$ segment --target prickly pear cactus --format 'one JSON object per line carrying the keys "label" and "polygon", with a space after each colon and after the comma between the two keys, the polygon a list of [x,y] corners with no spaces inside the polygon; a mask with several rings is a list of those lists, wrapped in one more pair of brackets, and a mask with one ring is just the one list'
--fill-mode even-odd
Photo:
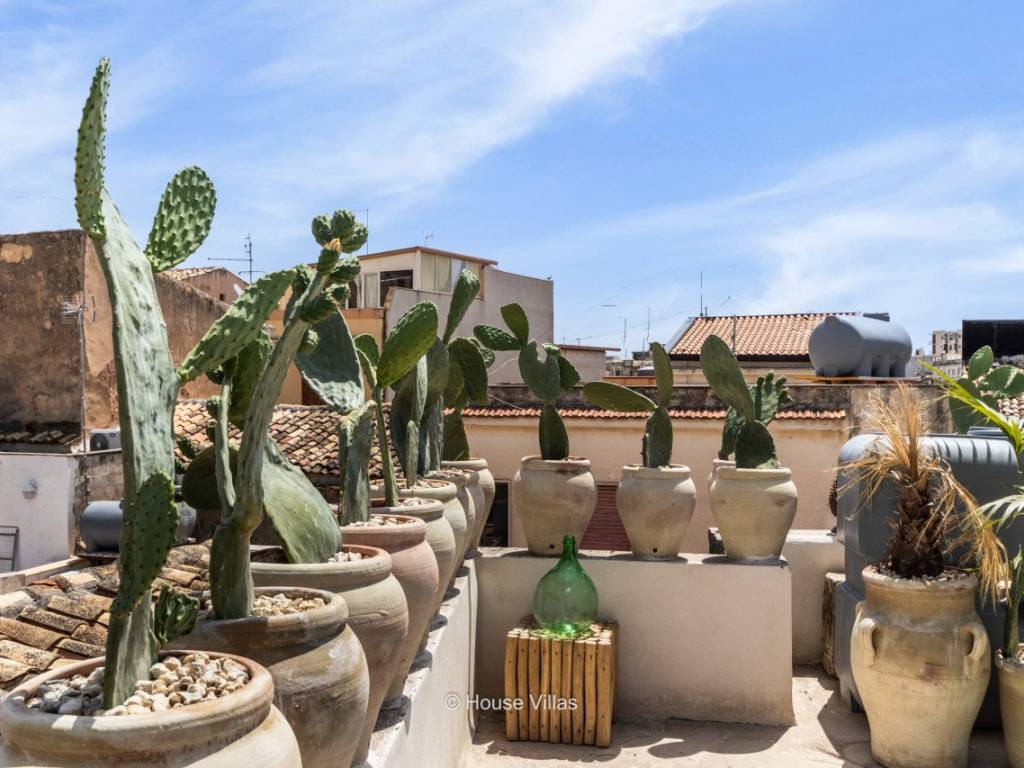
{"label": "prickly pear cactus", "polygon": [[154,632],[150,586],[163,565],[177,530],[178,514],[173,500],[174,444],[172,417],[178,386],[149,260],[135,241],[104,186],[103,175],[106,100],[109,87],[109,62],[103,58],[97,67],[83,112],[76,152],[76,209],[80,224],[93,241],[104,274],[112,311],[112,328],[121,431],[124,488],[119,590],[111,607],[105,666],[104,699],[106,708],[118,705],[133,692],[137,680],[148,676],[148,667],[157,659],[158,639]]}
{"label": "prickly pear cactus", "polygon": [[733,446],[737,468],[753,468],[777,466],[778,462],[774,442],[766,426],[775,416],[779,407],[790,402],[784,378],[774,379],[773,373],[760,377],[754,385],[747,386],[738,362],[726,343],[712,334],[703,344],[700,356],[702,368],[709,384],[719,398],[729,406],[723,431],[723,453]]}
{"label": "prickly pear cactus", "polygon": [[[995,410],[999,410],[1001,401],[1014,398],[1024,393],[1024,371],[1013,365],[1004,365],[994,366],[994,353],[990,346],[983,346],[972,354],[963,376],[957,382],[976,398]],[[948,398],[952,422],[959,433],[966,434],[972,426],[978,426],[987,423],[986,417],[955,398]]]}
{"label": "prickly pear cactus", "polygon": [[198,616],[198,602],[193,598],[172,589],[166,583],[161,588],[154,610],[154,633],[159,644],[164,646],[176,639],[187,634],[192,631]]}
{"label": "prickly pear cactus", "polygon": [[529,323],[521,305],[515,304],[502,306],[501,313],[510,331],[487,325],[479,325],[474,328],[474,337],[485,347],[493,351],[519,351],[518,359],[521,376],[529,389],[543,404],[539,427],[539,439],[542,458],[546,460],[562,460],[569,456],[569,446],[567,432],[556,406],[561,391],[572,391],[580,378],[575,368],[561,353],[560,349],[552,344],[544,344],[544,358],[541,359],[537,341],[529,341]]}
{"label": "prickly pear cactus", "polygon": [[392,439],[403,470],[406,485],[409,489],[415,485],[418,473],[420,428],[427,402],[427,361],[425,356],[420,358],[416,364],[396,386],[396,391],[390,410]]}

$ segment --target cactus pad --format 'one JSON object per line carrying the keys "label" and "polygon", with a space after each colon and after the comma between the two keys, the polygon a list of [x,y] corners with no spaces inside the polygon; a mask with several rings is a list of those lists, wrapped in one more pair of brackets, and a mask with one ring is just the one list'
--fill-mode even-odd
{"label": "cactus pad", "polygon": [[655,410],[657,405],[641,393],[614,383],[601,381],[594,381],[586,384],[583,388],[583,395],[585,399],[601,408],[606,410],[632,413],[637,412],[651,412]]}
{"label": "cactus pad", "polygon": [[493,351],[518,351],[524,348],[525,343],[521,343],[516,337],[506,331],[491,325],[484,324],[475,326],[473,331],[474,335],[483,346]]}
{"label": "cactus pad", "polygon": [[296,357],[295,361],[304,379],[323,401],[338,413],[347,413],[361,406],[364,400],[364,392],[360,372],[360,364],[356,348],[344,317],[333,310],[328,317],[317,324],[316,330],[320,337],[320,343],[309,352],[300,352]]}
{"label": "cactus pad", "polygon": [[457,410],[444,416],[443,439],[443,459],[447,461],[462,461],[470,458],[470,450],[461,412]]}
{"label": "cactus pad", "polygon": [[391,404],[391,434],[405,477],[408,487],[415,485],[419,462],[419,441],[420,425],[426,408],[428,371],[426,358],[422,356],[417,363],[396,386],[395,397]]}
{"label": "cactus pad", "polygon": [[673,435],[671,419],[667,410],[659,406],[651,414],[646,423],[642,446],[642,458],[644,466],[652,468],[667,466],[671,464],[671,459],[673,440]]}
{"label": "cactus pad", "polygon": [[185,260],[196,251],[206,238],[210,230],[216,206],[216,194],[212,182],[202,169],[192,166],[179,171],[168,184],[162,196],[153,222],[145,252],[150,261],[154,272],[161,272],[176,266]]}
{"label": "cactus pad", "polygon": [[518,341],[521,346],[527,344],[529,340],[529,321],[521,305],[516,303],[512,303],[501,307],[501,315],[509,329]]}
{"label": "cactus pad", "polygon": [[569,454],[569,444],[567,432],[563,420],[553,405],[545,403],[542,408],[539,427],[539,438],[542,458],[546,460],[565,460]]}
{"label": "cactus pad", "polygon": [[344,417],[339,427],[339,471],[343,476],[343,490],[341,498],[341,516],[342,524],[368,521],[370,514],[370,499],[368,470],[373,439],[376,403],[372,400],[366,402],[363,406]]}
{"label": "cactus pad", "polygon": [[78,134],[75,162],[76,211],[80,226],[92,239],[101,240],[107,236],[103,214],[104,172],[104,147],[106,112],[110,73],[108,58],[101,58],[95,70],[89,94],[85,103]]}
{"label": "cactus pad", "polygon": [[737,468],[746,469],[760,468],[777,464],[774,442],[766,427],[758,421],[748,421],[743,424],[737,436],[735,458]]}
{"label": "cactus pad", "polygon": [[650,350],[655,373],[659,405],[666,408],[670,405],[673,392],[674,376],[670,358],[664,347],[659,342],[651,342]]}
{"label": "cactus pad", "polygon": [[540,360],[536,342],[530,342],[521,351],[519,355],[519,366],[522,377],[533,394],[546,404],[554,405],[561,390],[561,371],[558,361],[558,356],[551,354],[547,354],[544,360]]}
{"label": "cactus pad", "polygon": [[462,269],[453,291],[446,322],[445,330],[442,339],[445,344],[450,341],[455,331],[479,292],[480,284],[479,277],[469,269]]}
{"label": "cactus pad", "polygon": [[258,336],[264,324],[288,288],[295,274],[295,270],[284,270],[268,274],[247,287],[229,308],[227,312],[212,325],[178,368],[178,376],[183,384],[215,368],[237,355]]}
{"label": "cactus pad", "polygon": [[709,384],[719,398],[729,406],[733,407],[748,421],[755,420],[754,407],[749,390],[735,356],[723,340],[715,335],[710,335],[701,347],[700,358],[702,369]]}
{"label": "cactus pad", "polygon": [[483,358],[478,349],[468,338],[456,338],[449,343],[449,351],[458,368],[466,395],[471,402],[486,403],[488,398],[487,373]]}
{"label": "cactus pad", "polygon": [[385,340],[381,352],[377,370],[377,377],[379,386],[390,386],[412,369],[420,358],[427,353],[436,338],[438,322],[437,308],[433,303],[424,301],[413,306],[399,318]]}
{"label": "cactus pad", "polygon": [[556,356],[559,370],[560,387],[563,391],[572,392],[580,380],[580,375],[573,364],[559,352]]}
{"label": "cactus pad", "polygon": [[196,599],[176,590],[171,589],[168,585],[164,584],[161,588],[157,601],[154,607],[154,625],[153,630],[158,645],[162,647],[176,639],[187,634],[192,631],[198,617],[199,603]]}
{"label": "cactus pad", "polygon": [[243,349],[233,361],[232,388],[229,406],[229,421],[241,429],[256,386],[269,358],[272,348],[272,343],[267,333],[261,330],[253,341]]}

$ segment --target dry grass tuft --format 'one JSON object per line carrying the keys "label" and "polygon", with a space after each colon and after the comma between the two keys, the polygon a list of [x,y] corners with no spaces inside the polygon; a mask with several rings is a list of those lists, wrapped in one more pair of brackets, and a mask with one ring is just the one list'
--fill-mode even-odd
{"label": "dry grass tuft", "polygon": [[897,514],[889,547],[889,558],[882,564],[901,578],[937,578],[946,567],[946,556],[955,551],[964,552],[959,564],[976,572],[982,597],[996,603],[1000,580],[1005,572],[1007,553],[995,530],[995,521],[979,509],[976,500],[955,478],[948,464],[941,458],[924,449],[922,439],[927,433],[924,406],[911,388],[901,383],[888,402],[877,392],[871,396],[872,427],[882,434],[865,455],[842,469],[851,473],[851,483],[860,483],[864,500],[873,497],[887,480],[896,493]]}

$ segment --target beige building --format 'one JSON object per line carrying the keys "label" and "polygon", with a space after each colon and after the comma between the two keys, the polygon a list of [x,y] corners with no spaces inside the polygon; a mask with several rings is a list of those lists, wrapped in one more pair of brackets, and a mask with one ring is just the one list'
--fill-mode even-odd
{"label": "beige building", "polygon": [[938,360],[950,360],[954,359],[959,360],[962,356],[962,332],[959,330],[945,331],[941,330],[932,331],[932,358]]}
{"label": "beige building", "polygon": [[606,377],[608,354],[612,352],[619,352],[618,348],[598,346],[559,344],[563,354],[574,366],[579,373],[582,382],[598,381]]}
{"label": "beige building", "polygon": [[231,304],[249,284],[239,276],[226,268],[220,267],[207,266],[170,269],[162,273],[172,278],[226,304]]}

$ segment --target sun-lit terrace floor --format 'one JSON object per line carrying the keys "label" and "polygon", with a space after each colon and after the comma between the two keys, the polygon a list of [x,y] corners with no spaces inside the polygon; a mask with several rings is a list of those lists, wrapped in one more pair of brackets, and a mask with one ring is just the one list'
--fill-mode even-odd
{"label": "sun-lit terrace floor", "polygon": [[[671,720],[632,722],[615,721],[611,749],[505,741],[504,720],[490,715],[480,721],[474,745],[464,768],[496,768],[521,767],[552,768],[588,763],[635,767],[678,765],[718,768],[776,766],[789,768],[835,766],[850,768],[877,766],[870,756],[868,727],[865,715],[851,713],[839,698],[838,683],[816,668],[797,668],[793,683],[794,702],[797,724],[791,728]],[[970,762],[971,768],[1004,768],[1008,765],[1000,730],[976,730],[972,740]]]}

